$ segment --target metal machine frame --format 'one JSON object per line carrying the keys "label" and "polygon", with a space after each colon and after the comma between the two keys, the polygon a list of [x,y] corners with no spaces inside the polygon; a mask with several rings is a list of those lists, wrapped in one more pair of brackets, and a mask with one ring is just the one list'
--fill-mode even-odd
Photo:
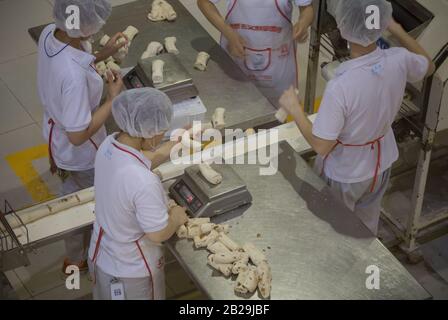
{"label": "metal machine frame", "polygon": [[[408,83],[408,91],[412,92],[412,99],[405,98],[400,113],[402,118],[407,124],[410,130],[421,139],[421,147],[411,201],[412,208],[407,223],[403,224],[386,211],[382,209],[382,218],[390,225],[401,242],[400,248],[407,253],[411,261],[419,257],[417,240],[425,242],[447,233],[448,229],[445,223],[448,217],[448,208],[444,208],[438,212],[422,216],[422,209],[434,142],[437,132],[447,128],[440,128],[439,123],[443,113],[440,111],[448,108],[442,101],[446,83],[436,73],[434,76],[426,80],[421,91]],[[317,74],[319,70],[319,57],[322,48],[336,60],[342,61],[347,59],[346,41],[341,38],[334,19],[327,11],[326,0],[315,0],[314,5],[316,16],[311,29],[309,52],[309,58],[306,83],[305,110],[309,113],[314,113]],[[408,32],[416,38],[432,20],[431,13],[422,6],[422,24]],[[448,46],[446,44],[435,58],[436,67],[440,67],[447,60]],[[393,5],[409,6],[415,12],[416,7],[421,7],[418,3],[409,1],[405,3],[401,0],[392,0]]]}

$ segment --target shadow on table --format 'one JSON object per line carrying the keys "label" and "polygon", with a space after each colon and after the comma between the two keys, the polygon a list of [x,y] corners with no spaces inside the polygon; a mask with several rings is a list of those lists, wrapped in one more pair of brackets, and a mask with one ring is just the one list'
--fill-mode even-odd
{"label": "shadow on table", "polygon": [[309,210],[316,216],[330,224],[334,230],[341,234],[347,235],[356,238],[373,238],[372,234],[356,215],[352,212],[331,193],[331,190],[320,181],[315,174],[310,172],[308,180],[314,180],[314,185],[300,178],[297,174],[299,167],[305,168],[308,164],[288,145],[282,143],[280,146],[279,161],[278,165],[279,171],[291,185],[297,193],[306,203]]}

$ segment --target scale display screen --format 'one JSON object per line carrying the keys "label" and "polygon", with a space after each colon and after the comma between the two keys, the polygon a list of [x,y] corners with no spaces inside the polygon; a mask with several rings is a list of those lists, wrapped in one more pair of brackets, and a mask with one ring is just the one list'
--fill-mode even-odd
{"label": "scale display screen", "polygon": [[141,81],[135,73],[131,74],[130,74],[128,78],[129,82],[132,86],[134,88],[143,88],[144,86],[143,82]]}
{"label": "scale display screen", "polygon": [[188,206],[190,210],[194,213],[198,211],[203,205],[201,201],[199,199],[190,189],[187,185],[181,182],[176,185],[175,186],[174,188],[177,192],[182,198]]}

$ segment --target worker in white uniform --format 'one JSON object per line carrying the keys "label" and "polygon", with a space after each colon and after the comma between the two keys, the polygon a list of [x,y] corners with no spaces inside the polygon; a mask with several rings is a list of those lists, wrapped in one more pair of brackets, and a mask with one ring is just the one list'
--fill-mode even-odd
{"label": "worker in white uniform", "polygon": [[[360,218],[373,234],[377,236],[382,198],[388,185],[392,165],[398,158],[398,150],[391,126],[401,106],[407,82],[419,82],[434,72],[435,66],[427,52],[393,20],[391,4],[384,0],[367,0],[347,1],[339,1],[335,13],[335,17],[342,36],[350,44],[351,60],[343,63],[336,71],[336,77],[328,83],[316,120],[313,125],[304,112],[292,87],[281,98],[280,103],[293,117],[307,141],[318,154],[317,169],[339,199]],[[403,47],[382,50],[375,44],[387,28]],[[378,6],[380,14],[379,29],[367,29],[366,22],[368,15],[366,9],[368,5]]]}
{"label": "worker in white uniform", "polygon": [[[304,42],[308,39],[308,30],[314,18],[314,11],[312,5],[312,0],[227,0],[227,14],[224,18],[214,5],[221,0],[198,0],[198,6],[206,17],[221,33],[221,46],[232,57],[234,61],[256,85],[260,90],[271,102],[274,106],[278,107],[278,100],[282,93],[292,85],[298,88],[297,41]],[[300,18],[296,24],[292,23],[293,1],[300,9]]]}
{"label": "worker in white uniform", "polygon": [[89,267],[94,282],[93,293],[94,299],[104,300],[115,299],[165,299],[164,258],[160,243],[169,239],[187,220],[185,209],[178,206],[168,209],[167,198],[159,177],[151,171],[153,165],[143,152],[156,150],[169,127],[172,116],[172,105],[170,99],[163,92],[150,88],[142,88],[123,92],[114,100],[112,112],[115,120],[122,132],[110,135],[100,147],[96,157],[95,170],[95,223],[89,253]]}
{"label": "worker in white uniform", "polygon": [[[111,13],[111,4],[105,0],[55,0],[53,11],[55,24],[50,24],[43,30],[39,40],[38,51],[38,92],[44,109],[43,126],[43,135],[48,142],[51,173],[58,175],[62,180],[60,196],[75,192],[93,185],[94,161],[97,148],[106,137],[105,122],[111,111],[112,99],[121,92],[123,85],[120,75],[108,72],[108,95],[104,103],[100,105],[103,89],[103,81],[95,68],[95,62],[103,60],[114,54],[125,44],[117,45],[115,40],[125,36],[120,33],[116,34],[100,53],[93,56],[88,38],[100,30]],[[76,265],[82,271],[87,271],[87,250],[90,232],[73,236],[65,240],[67,256],[62,267],[65,274],[68,265]],[[71,20],[69,6],[78,6],[80,26],[71,26],[66,22]]]}

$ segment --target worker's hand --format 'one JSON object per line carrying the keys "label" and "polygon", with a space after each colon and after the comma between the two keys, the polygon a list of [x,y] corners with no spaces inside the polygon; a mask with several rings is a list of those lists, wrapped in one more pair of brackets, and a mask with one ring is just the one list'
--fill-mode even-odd
{"label": "worker's hand", "polygon": [[280,106],[291,115],[295,118],[297,116],[301,109],[299,98],[294,87],[292,85],[289,89],[284,92],[279,101]]}
{"label": "worker's hand", "polygon": [[245,46],[246,44],[244,39],[241,35],[234,31],[233,32],[228,38],[229,43],[228,46],[228,51],[232,57],[243,59],[245,55]]}
{"label": "worker's hand", "polygon": [[295,24],[293,30],[293,36],[294,40],[298,41],[299,43],[303,43],[307,41],[308,39],[309,34],[308,27],[303,27],[301,23],[299,22]]}
{"label": "worker's hand", "polygon": [[[127,36],[120,32],[116,34],[111,38],[100,52],[101,56],[106,58],[104,59],[106,59],[111,56],[115,55],[121,48],[127,46],[129,42]],[[125,39],[124,40],[117,43],[117,41],[121,38]]]}
{"label": "worker's hand", "polygon": [[188,221],[188,217],[186,213],[185,208],[183,208],[179,206],[176,206],[170,209],[170,215],[176,225],[180,226],[179,227],[187,223]]}
{"label": "worker's hand", "polygon": [[120,73],[116,71],[112,70],[108,70],[106,73],[107,79],[106,78],[108,89],[108,97],[111,101],[112,100],[121,93],[122,90],[124,85],[123,84],[122,78]]}

